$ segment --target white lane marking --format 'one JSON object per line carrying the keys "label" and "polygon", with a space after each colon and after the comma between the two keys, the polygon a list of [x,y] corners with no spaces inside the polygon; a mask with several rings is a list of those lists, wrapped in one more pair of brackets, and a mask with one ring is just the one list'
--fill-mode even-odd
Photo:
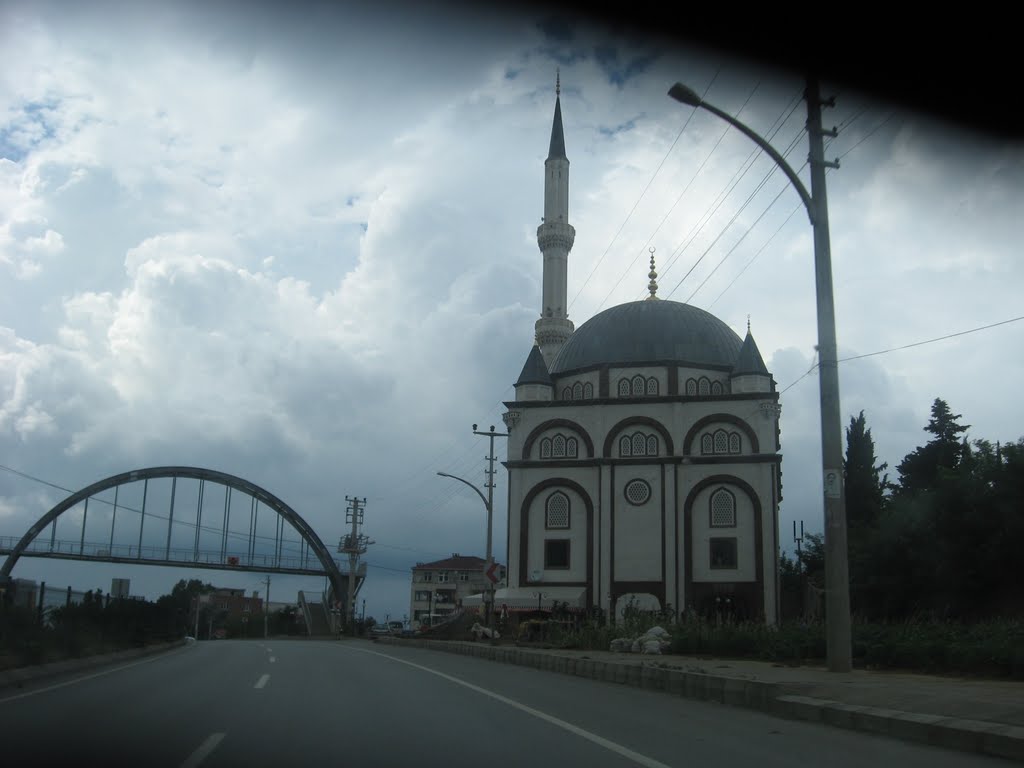
{"label": "white lane marking", "polygon": [[262,689],[266,685],[270,678],[270,674],[264,673],[255,684],[254,688],[258,689]]}
{"label": "white lane marking", "polygon": [[494,699],[565,730],[648,768],[671,768],[669,766],[558,718],[484,688],[431,668],[382,653],[356,648],[346,648],[348,650],[375,655],[430,673]]}
{"label": "white lane marking", "polygon": [[267,650],[269,654],[270,653],[272,652],[272,649],[268,647],[268,648],[265,649]]}
{"label": "white lane marking", "polygon": [[226,733],[213,733],[181,764],[180,768],[197,768],[202,762],[217,747],[221,740],[225,737]]}
{"label": "white lane marking", "polygon": [[91,674],[45,687],[29,691],[6,697],[0,698],[0,703],[16,700],[43,693],[61,688],[86,681],[161,659],[166,654],[158,653],[148,658]]}
{"label": "white lane marking", "polygon": [[276,659],[276,657],[272,656],[269,657],[269,662],[271,663],[275,663]]}

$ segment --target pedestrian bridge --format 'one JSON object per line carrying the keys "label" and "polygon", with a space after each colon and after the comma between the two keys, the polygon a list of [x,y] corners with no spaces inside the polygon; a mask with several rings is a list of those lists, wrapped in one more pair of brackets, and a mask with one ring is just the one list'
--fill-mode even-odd
{"label": "pedestrian bridge", "polygon": [[[108,477],[71,494],[43,515],[22,537],[0,537],[0,555],[8,556],[0,571],[0,582],[7,580],[20,557],[27,557],[315,576],[327,576],[335,596],[347,595],[349,574],[306,521],[285,502],[254,483],[229,474],[196,467],[168,466],[135,470]],[[365,562],[356,573],[355,594],[365,577]]]}

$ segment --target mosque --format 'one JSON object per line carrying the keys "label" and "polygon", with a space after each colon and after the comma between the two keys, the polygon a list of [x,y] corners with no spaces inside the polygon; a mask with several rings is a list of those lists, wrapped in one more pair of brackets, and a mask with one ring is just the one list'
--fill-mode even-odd
{"label": "mosque", "polygon": [[778,617],[778,513],[782,490],[778,393],[748,326],[744,339],[720,319],[694,306],[657,297],[656,269],[652,253],[647,298],[603,310],[576,329],[567,312],[567,263],[576,232],[569,221],[569,174],[559,93],[557,88],[549,151],[545,164],[544,215],[536,234],[543,261],[542,311],[535,325],[535,343],[528,353],[503,420],[508,430],[508,585],[496,593],[494,609],[524,610],[557,601],[579,611],[621,616],[625,608],[720,614],[775,623]]}

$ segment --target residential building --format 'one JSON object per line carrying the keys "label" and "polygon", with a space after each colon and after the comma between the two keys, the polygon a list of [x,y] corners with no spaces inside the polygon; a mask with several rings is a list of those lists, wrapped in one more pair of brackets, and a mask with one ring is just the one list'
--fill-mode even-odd
{"label": "residential building", "polygon": [[[424,622],[427,616],[433,614],[436,620],[451,614],[461,606],[464,599],[471,595],[482,593],[489,582],[484,573],[486,562],[484,558],[473,556],[464,556],[454,553],[451,557],[428,563],[418,563],[413,567],[410,600],[410,615],[414,627]],[[506,577],[506,568],[499,563],[495,569],[500,585]]]}

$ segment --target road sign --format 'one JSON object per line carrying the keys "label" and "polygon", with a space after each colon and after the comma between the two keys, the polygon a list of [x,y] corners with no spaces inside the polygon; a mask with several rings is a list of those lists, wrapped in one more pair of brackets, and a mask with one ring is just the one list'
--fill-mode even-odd
{"label": "road sign", "polygon": [[496,584],[499,580],[499,577],[497,573],[498,564],[496,562],[492,562],[489,566],[485,571],[485,576],[490,580],[492,584]]}

